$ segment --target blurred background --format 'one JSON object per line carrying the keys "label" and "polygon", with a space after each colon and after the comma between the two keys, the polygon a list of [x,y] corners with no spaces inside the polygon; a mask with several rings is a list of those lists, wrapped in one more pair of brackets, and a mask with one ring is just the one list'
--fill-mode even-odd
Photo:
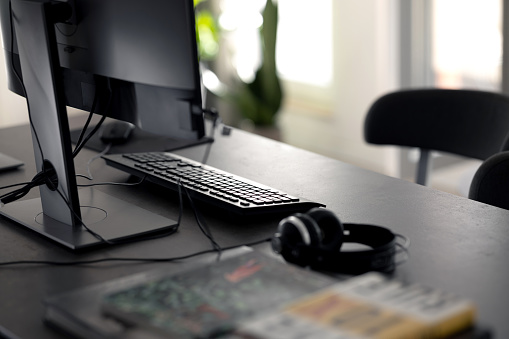
{"label": "blurred background", "polygon": [[[502,86],[503,26],[504,9],[502,0],[214,0],[195,0],[202,77],[205,88],[205,106],[217,108],[225,123],[279,140],[283,142],[388,175],[408,179],[413,177],[417,153],[412,150],[401,150],[391,147],[368,146],[363,140],[363,121],[370,104],[382,94],[402,88],[438,87],[445,88],[465,88],[500,91]],[[432,187],[466,196],[471,177],[480,162],[435,153]],[[0,127],[27,123],[28,116],[24,99],[7,90],[4,66],[0,70]]]}

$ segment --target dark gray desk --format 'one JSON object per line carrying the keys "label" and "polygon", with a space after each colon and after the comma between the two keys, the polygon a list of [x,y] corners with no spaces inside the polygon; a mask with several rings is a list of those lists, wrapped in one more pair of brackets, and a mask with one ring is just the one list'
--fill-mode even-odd
{"label": "dark gray desk", "polygon": [[[397,269],[397,276],[459,293],[474,300],[478,304],[480,321],[494,329],[498,338],[509,338],[509,298],[506,293],[509,286],[509,211],[500,209],[361,169],[351,165],[233,129],[231,137],[218,136],[211,150],[208,164],[309,199],[320,201],[337,213],[344,222],[371,223],[386,226],[410,238],[410,258],[407,263]],[[22,338],[58,338],[62,336],[44,326],[42,319],[44,309],[41,301],[44,297],[146,270],[175,264],[110,264],[83,267],[64,267],[30,266],[0,268],[0,327]],[[0,261],[10,261],[26,259],[65,260],[113,257],[168,257],[186,254],[210,248],[210,243],[200,232],[192,216],[191,209],[187,206],[180,231],[171,237],[75,254],[5,219],[0,219]],[[219,243],[225,246],[258,240],[271,235],[279,219],[241,223],[226,219],[211,211],[204,211],[206,218]],[[99,189],[176,220],[178,214],[178,195],[148,184],[137,187],[120,187],[104,186]],[[0,151],[16,156],[27,163],[23,169],[13,172],[0,174],[0,185],[25,181],[35,175],[28,125],[0,130]],[[100,160],[91,167],[97,181],[126,181],[127,175],[104,165]],[[177,152],[200,161],[204,153],[205,145]],[[85,150],[75,161],[78,172],[85,172],[85,164],[95,153]],[[37,192],[31,192],[28,197],[35,197]]]}

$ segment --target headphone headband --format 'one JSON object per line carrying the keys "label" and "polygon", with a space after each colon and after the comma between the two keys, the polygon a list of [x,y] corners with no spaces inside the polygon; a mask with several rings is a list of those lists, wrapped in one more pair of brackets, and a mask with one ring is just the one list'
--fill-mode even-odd
{"label": "headphone headband", "polygon": [[[396,236],[392,231],[385,227],[365,224],[344,224],[345,242],[351,242],[364,244],[374,249],[371,250],[367,250],[364,252],[385,251],[396,246]],[[360,253],[364,251],[355,251]]]}
{"label": "headphone headband", "polygon": [[357,250],[337,250],[323,257],[320,261],[320,257],[311,268],[321,270],[351,274],[359,274],[369,271],[392,272],[395,268],[396,242],[396,237],[394,233],[385,227],[363,224],[344,224],[345,234],[344,243],[359,243],[371,247],[371,249]]}

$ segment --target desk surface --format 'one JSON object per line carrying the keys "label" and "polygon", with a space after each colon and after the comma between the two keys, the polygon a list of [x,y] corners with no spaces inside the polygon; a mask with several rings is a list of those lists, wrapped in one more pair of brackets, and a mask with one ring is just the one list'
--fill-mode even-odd
{"label": "desk surface", "polygon": [[[369,223],[385,226],[410,238],[410,259],[396,270],[396,276],[458,293],[473,300],[478,305],[480,322],[494,329],[497,338],[509,338],[509,298],[506,292],[509,285],[509,211],[490,206],[362,169],[357,167],[234,129],[230,136],[218,135],[211,148],[208,164],[299,196],[324,203],[345,222]],[[0,333],[9,332],[21,338],[61,338],[60,334],[46,327],[42,321],[44,310],[41,300],[48,296],[150,269],[182,264],[109,264],[82,267],[17,266],[0,268]],[[6,219],[0,217],[0,261],[37,260],[70,260],[112,257],[172,257],[210,249],[210,243],[200,232],[187,205],[179,232],[170,237],[78,253],[73,253]],[[219,244],[227,246],[255,241],[272,235],[279,220],[275,218],[265,220],[239,222],[205,210],[204,215]],[[134,187],[102,186],[98,189],[170,218],[178,219],[178,198],[176,194],[150,184]],[[29,180],[35,173],[28,125],[0,130],[0,151],[23,160],[27,164],[22,169],[0,174],[0,186]],[[126,174],[106,166],[100,159],[92,164],[92,172],[97,182],[108,181],[124,182],[128,178]],[[95,153],[84,149],[75,161],[78,173],[86,172],[86,163]],[[176,152],[201,161],[206,149],[204,145]],[[33,198],[38,194],[34,190],[26,198]],[[262,245],[261,249],[268,250],[268,245]]]}

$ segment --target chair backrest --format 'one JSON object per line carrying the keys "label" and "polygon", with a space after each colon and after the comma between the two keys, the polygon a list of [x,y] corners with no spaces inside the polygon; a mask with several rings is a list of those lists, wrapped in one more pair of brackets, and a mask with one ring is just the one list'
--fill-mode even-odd
{"label": "chair backrest", "polygon": [[386,94],[375,101],[367,113],[364,126],[364,137],[367,142],[372,144],[406,146],[419,148],[423,150],[435,150],[483,160],[502,150],[509,150],[509,98],[501,94],[490,92],[471,90],[426,89],[406,90]]}
{"label": "chair backrest", "polygon": [[472,180],[469,192],[469,198],[478,201],[506,209],[509,209],[509,152],[506,151],[493,155],[483,162],[476,172]]}

